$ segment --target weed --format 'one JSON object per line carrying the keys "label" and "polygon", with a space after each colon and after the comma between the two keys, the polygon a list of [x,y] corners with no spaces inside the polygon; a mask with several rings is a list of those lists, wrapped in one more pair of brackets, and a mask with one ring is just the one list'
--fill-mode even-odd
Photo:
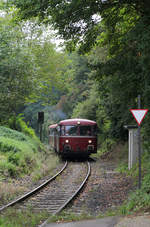
{"label": "weed", "polygon": [[49,218],[49,222],[59,222],[57,223],[62,222],[66,222],[67,220],[67,222],[71,221],[75,221],[91,219],[93,218],[92,216],[86,213],[84,213],[78,214],[78,215],[72,212],[68,212],[64,211],[62,212],[58,215],[53,215]]}
{"label": "weed", "polygon": [[16,184],[15,185],[12,183],[1,182],[0,185],[0,196],[1,200],[0,202],[4,204],[5,204],[9,201],[13,200],[18,194],[22,194],[25,188]]}
{"label": "weed", "polygon": [[[148,151],[144,153],[142,157],[142,186],[140,190],[138,189],[130,194],[128,199],[120,208],[120,214],[127,215],[125,214],[130,214],[131,212],[135,212],[144,210],[148,210],[150,207],[150,176],[149,172],[150,164],[150,156]],[[127,169],[127,165],[122,165],[122,168],[118,169],[118,170],[130,175],[135,179],[135,184],[136,183],[139,172],[138,171],[138,163],[136,163],[131,170],[129,170]]]}
{"label": "weed", "polygon": [[0,215],[0,226],[3,227],[20,227],[22,226],[26,227],[31,226],[29,227],[34,227],[41,223],[46,219],[48,218],[48,213],[46,212],[41,212],[35,213],[32,209],[20,210],[16,210],[12,208],[10,209],[9,209],[4,213]]}

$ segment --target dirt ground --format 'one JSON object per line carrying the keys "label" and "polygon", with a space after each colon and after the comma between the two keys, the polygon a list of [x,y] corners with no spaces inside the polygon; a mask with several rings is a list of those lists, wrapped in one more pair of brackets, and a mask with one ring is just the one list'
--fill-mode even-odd
{"label": "dirt ground", "polygon": [[91,158],[91,168],[92,170],[91,175],[86,186],[83,191],[77,198],[73,203],[71,207],[68,210],[74,213],[87,213],[87,211],[89,215],[96,216],[104,213],[111,209],[115,209],[124,202],[127,198],[129,193],[134,187],[132,178],[125,175],[126,174],[121,174],[117,172],[115,170],[118,165],[118,164],[115,159],[110,158],[112,157],[108,157],[106,158],[102,158],[104,159],[99,158],[92,160]]}

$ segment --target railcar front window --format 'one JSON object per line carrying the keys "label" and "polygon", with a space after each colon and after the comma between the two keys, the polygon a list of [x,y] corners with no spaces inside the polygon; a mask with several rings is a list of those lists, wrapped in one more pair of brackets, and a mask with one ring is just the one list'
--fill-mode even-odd
{"label": "railcar front window", "polygon": [[78,127],[76,126],[65,126],[65,135],[74,136],[76,136],[78,133]]}
{"label": "railcar front window", "polygon": [[80,135],[83,136],[91,136],[92,135],[92,131],[91,128],[92,130],[91,126],[81,126],[79,127]]}

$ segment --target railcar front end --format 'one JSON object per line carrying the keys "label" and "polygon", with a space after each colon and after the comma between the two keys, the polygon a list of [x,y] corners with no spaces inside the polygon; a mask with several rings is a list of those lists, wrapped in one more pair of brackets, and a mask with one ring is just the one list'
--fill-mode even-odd
{"label": "railcar front end", "polygon": [[78,155],[79,156],[88,156],[93,153],[97,153],[97,137],[96,133],[97,129],[97,125],[96,122],[84,119],[68,119],[70,120],[65,120],[60,122],[59,125],[60,129],[59,136],[59,153],[63,155],[64,156]]}

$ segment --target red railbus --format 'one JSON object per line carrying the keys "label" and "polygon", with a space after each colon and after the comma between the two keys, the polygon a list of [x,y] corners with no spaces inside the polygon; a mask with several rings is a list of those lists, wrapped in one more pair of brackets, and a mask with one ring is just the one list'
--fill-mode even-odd
{"label": "red railbus", "polygon": [[93,153],[97,153],[97,123],[94,121],[89,120],[85,119],[66,119],[68,120],[63,120],[58,123],[57,125],[53,125],[49,126],[50,131],[53,127],[53,135],[50,135],[49,142],[51,147],[54,147],[55,151],[64,156],[68,156],[76,154],[77,155],[84,156],[88,156]]}

